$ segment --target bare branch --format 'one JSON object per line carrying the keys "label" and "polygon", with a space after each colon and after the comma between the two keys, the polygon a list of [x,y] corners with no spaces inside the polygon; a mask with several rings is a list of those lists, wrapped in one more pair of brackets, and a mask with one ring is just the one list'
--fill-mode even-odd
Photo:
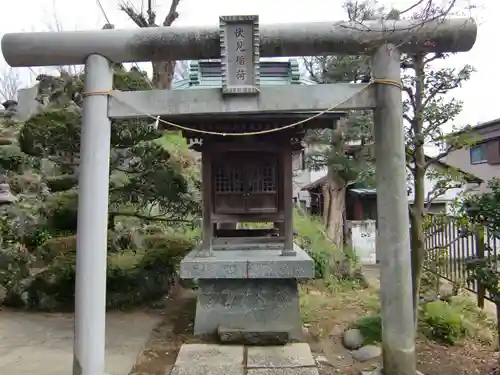
{"label": "bare branch", "polygon": [[445,150],[441,152],[437,155],[433,157],[428,157],[426,164],[425,163],[424,167],[426,170],[429,166],[438,162],[444,158],[451,152],[457,149],[458,148],[453,146],[455,145],[449,145]]}
{"label": "bare branch", "polygon": [[159,221],[168,222],[189,223],[193,220],[178,219],[174,219],[161,216],[152,216],[142,215],[138,213],[132,212],[125,212],[113,211],[108,213],[109,216],[120,217],[134,217],[142,220],[149,221]]}
{"label": "bare branch", "polygon": [[147,19],[146,18],[143,13],[135,9],[135,8],[132,3],[121,1],[118,5],[120,10],[124,12],[137,26],[143,28],[148,27],[150,26]]}
{"label": "bare branch", "polygon": [[164,20],[163,25],[164,26],[171,26],[175,20],[179,17],[179,13],[177,11],[177,7],[179,6],[180,0],[172,0],[171,5],[169,11]]}
{"label": "bare branch", "polygon": [[0,71],[0,103],[4,102],[8,100],[16,100],[19,90],[22,86],[22,82],[19,75],[17,71],[10,67],[6,67]]}
{"label": "bare branch", "polygon": [[[407,8],[401,11],[400,12],[401,15],[409,12],[417,8],[424,3],[425,0],[420,0],[415,3],[411,5]],[[431,1],[433,0],[429,0]]]}

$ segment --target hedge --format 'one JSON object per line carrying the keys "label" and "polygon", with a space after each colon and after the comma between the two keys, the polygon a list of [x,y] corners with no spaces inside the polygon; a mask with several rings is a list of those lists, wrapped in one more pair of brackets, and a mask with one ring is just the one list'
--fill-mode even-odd
{"label": "hedge", "polygon": [[[178,236],[151,235],[144,237],[142,250],[126,250],[116,253],[108,254],[107,275],[107,307],[112,308],[121,308],[157,300],[165,295],[175,282],[179,261],[195,245],[191,240]],[[49,245],[45,244],[44,248],[57,247],[51,255],[52,259],[49,265],[36,275],[19,283],[16,288],[8,291],[4,304],[10,306],[50,311],[73,309],[76,262],[75,241],[74,235],[63,238],[58,238],[57,241],[49,240]],[[58,246],[53,246],[56,241]]]}

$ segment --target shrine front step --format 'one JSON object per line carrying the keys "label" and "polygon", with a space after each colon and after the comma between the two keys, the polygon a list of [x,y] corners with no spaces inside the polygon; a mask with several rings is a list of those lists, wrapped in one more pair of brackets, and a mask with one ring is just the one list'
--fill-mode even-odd
{"label": "shrine front step", "polygon": [[308,344],[304,343],[295,343],[283,346],[251,347],[246,347],[239,345],[189,344],[183,344],[180,350],[170,375],[241,375],[245,374],[252,375],[318,375],[317,367]]}
{"label": "shrine front step", "polygon": [[250,345],[269,346],[284,345],[290,341],[290,335],[289,333],[293,327],[288,327],[268,326],[264,324],[259,324],[253,327],[240,323],[236,326],[229,326],[225,324],[219,326],[217,330],[219,339],[221,343],[226,344]]}

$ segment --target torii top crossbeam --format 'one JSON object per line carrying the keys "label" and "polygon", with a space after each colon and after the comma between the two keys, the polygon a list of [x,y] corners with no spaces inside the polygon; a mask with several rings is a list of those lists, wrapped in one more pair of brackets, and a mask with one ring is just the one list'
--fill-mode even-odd
{"label": "torii top crossbeam", "polygon": [[[220,31],[218,26],[210,27],[167,27],[120,30],[20,33],[6,34],[2,39],[2,51],[5,59],[11,67],[34,66],[55,66],[77,64],[82,64],[90,54],[99,54],[116,63],[137,61],[204,59],[220,57]],[[440,20],[424,23],[420,21],[367,21],[362,24],[350,22],[326,22],[265,25],[260,26],[260,55],[264,57],[287,56],[307,56],[333,54],[359,54],[368,52],[381,43],[390,43],[398,46],[401,52],[460,52],[470,50],[474,45],[477,34],[477,24],[471,19],[457,18],[444,21]]]}

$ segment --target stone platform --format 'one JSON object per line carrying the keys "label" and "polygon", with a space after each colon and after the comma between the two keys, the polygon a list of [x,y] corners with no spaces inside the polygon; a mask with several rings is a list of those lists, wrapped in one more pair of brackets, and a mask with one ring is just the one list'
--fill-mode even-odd
{"label": "stone platform", "polygon": [[218,246],[213,248],[212,256],[207,256],[200,246],[194,249],[181,261],[180,276],[184,279],[298,279],[309,279],[314,278],[314,263],[307,253],[298,246],[294,244],[294,255],[281,256],[281,245],[263,244],[252,244],[247,245]]}
{"label": "stone platform", "polygon": [[226,328],[252,332],[267,331],[286,333],[291,340],[302,340],[298,279],[309,279],[314,277],[314,265],[312,259],[298,246],[294,246],[294,255],[282,256],[280,247],[269,244],[252,244],[214,248],[212,255],[208,257],[200,248],[195,249],[185,257],[181,263],[180,275],[182,279],[197,279],[199,284],[194,331],[194,335],[214,334],[222,324]]}
{"label": "stone platform", "polygon": [[174,367],[169,375],[197,375],[201,374],[214,375],[318,375],[318,371],[308,344],[304,343],[296,343],[283,346],[250,347],[238,346],[228,346],[209,344],[184,344],[181,348]]}

